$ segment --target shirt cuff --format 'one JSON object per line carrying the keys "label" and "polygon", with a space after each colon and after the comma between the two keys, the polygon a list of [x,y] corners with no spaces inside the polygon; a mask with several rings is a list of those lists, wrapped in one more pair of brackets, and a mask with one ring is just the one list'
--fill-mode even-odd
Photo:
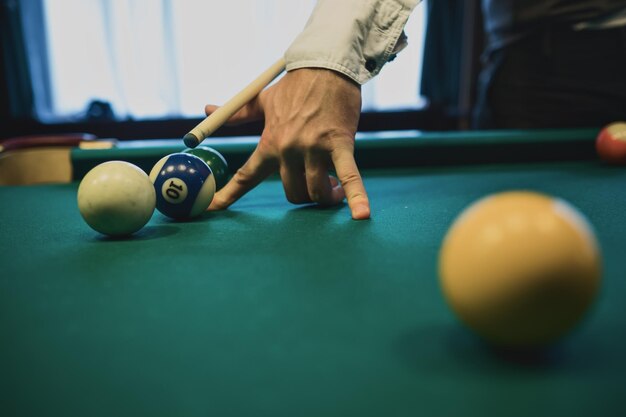
{"label": "shirt cuff", "polygon": [[331,69],[342,73],[362,85],[378,74],[384,65],[406,46],[407,40],[403,30],[411,12],[420,0],[319,0],[303,31],[298,36],[285,53],[286,67],[288,71],[300,68],[314,67]]}

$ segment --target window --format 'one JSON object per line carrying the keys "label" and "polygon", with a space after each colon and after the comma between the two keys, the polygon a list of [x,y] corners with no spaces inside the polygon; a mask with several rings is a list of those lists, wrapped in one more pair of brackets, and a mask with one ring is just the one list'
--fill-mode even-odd
{"label": "window", "polygon": [[[41,10],[37,11],[43,20],[44,36],[26,33],[33,85],[46,87],[37,89],[36,110],[40,120],[51,122],[83,119],[88,106],[95,101],[109,103],[117,119],[148,119],[200,117],[206,103],[222,104],[280,56],[303,27],[314,5],[315,0],[240,0],[218,1],[160,0],[41,0]],[[406,29],[409,39],[409,47],[383,69],[382,73],[363,88],[363,109],[371,111],[414,109],[420,106],[419,88],[424,30],[424,7],[423,2],[412,15]],[[40,27],[24,22],[25,31],[38,31]],[[24,20],[34,11],[25,5]],[[43,39],[44,45],[37,45],[36,39]]]}

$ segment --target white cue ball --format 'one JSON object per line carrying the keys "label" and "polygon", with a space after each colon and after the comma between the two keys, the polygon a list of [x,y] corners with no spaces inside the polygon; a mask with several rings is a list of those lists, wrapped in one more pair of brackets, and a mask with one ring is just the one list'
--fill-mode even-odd
{"label": "white cue ball", "polygon": [[77,198],[79,211],[87,224],[96,231],[109,236],[125,236],[136,232],[146,225],[152,216],[156,205],[156,193],[154,187],[147,174],[140,168],[130,163],[123,161],[109,161],[96,166],[86,174],[79,185]]}

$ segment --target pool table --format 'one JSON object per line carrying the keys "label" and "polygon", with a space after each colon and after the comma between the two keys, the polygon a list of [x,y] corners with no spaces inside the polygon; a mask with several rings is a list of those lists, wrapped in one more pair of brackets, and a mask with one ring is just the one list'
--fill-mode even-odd
{"label": "pool table", "polygon": [[[597,129],[528,131],[363,133],[357,138],[356,155],[372,205],[372,220],[352,221],[346,204],[331,208],[289,205],[277,177],[267,180],[227,210],[208,213],[190,222],[173,222],[156,211],[147,226],[130,239],[108,239],[91,230],[80,217],[76,203],[77,182],[92,166],[109,159],[129,160],[148,171],[161,156],[183,149],[182,140],[120,142],[111,149],[69,149],[70,182],[0,187],[0,415],[5,416],[403,416],[626,416],[626,168],[604,164],[596,158],[593,145]],[[437,276],[438,253],[443,236],[453,220],[468,204],[490,193],[514,189],[533,190],[564,198],[584,213],[594,226],[603,252],[603,279],[601,293],[589,314],[565,340],[544,351],[524,355],[491,348],[460,324],[442,297]],[[221,151],[235,170],[255,147],[255,138],[217,138],[203,142]]]}

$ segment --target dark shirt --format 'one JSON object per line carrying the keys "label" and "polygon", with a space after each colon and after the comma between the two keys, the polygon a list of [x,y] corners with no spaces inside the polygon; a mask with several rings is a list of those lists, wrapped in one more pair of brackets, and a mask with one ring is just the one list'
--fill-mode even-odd
{"label": "dark shirt", "polygon": [[550,26],[570,26],[577,23],[596,19],[606,16],[626,8],[626,0],[482,0],[482,4],[485,23],[485,28],[489,42],[488,49],[494,50],[523,38],[542,28]]}

